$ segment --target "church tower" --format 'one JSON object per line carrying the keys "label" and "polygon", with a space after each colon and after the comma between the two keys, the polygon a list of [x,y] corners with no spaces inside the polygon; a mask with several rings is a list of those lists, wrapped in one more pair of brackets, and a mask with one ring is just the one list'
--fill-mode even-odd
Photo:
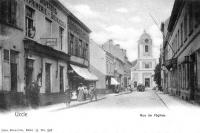
{"label": "church tower", "polygon": [[156,60],[157,59],[153,58],[153,53],[152,49],[153,49],[152,39],[150,35],[144,30],[144,31],[140,37],[138,41],[138,58],[136,61],[135,65],[132,67],[131,72],[131,79],[133,87],[135,87],[139,84],[143,84],[146,88],[151,88],[155,86],[154,80],[153,80],[155,65],[156,67]]}
{"label": "church tower", "polygon": [[152,40],[150,35],[144,30],[144,31],[139,40],[138,41],[138,59],[143,59],[150,58],[154,57],[152,55]]}

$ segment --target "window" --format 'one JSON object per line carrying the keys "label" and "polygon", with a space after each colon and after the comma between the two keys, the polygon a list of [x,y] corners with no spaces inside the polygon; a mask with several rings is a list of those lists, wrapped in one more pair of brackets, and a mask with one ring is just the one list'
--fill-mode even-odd
{"label": "window", "polygon": [[145,52],[148,52],[149,50],[147,45],[145,45]]}
{"label": "window", "polygon": [[85,53],[85,57],[83,58],[88,59],[89,54],[88,53],[88,48],[89,46],[86,42]]}
{"label": "window", "polygon": [[188,22],[187,18],[187,14],[186,12],[184,19],[184,41],[187,39],[187,35],[188,31],[187,26],[188,25],[187,20]]}
{"label": "window", "polygon": [[193,30],[193,16],[192,3],[190,1],[189,6],[189,34],[191,34]]}
{"label": "window", "polygon": [[180,30],[181,34],[180,32],[181,36],[181,47],[183,44],[183,23],[181,23],[181,32]]}
{"label": "window", "polygon": [[148,63],[145,63],[145,68],[150,68],[150,67]]}
{"label": "window", "polygon": [[46,36],[47,38],[51,38],[52,34],[52,21],[47,18],[45,20],[46,32]]}
{"label": "window", "polygon": [[177,53],[178,48],[178,44],[177,35],[176,33],[175,40],[175,49]]}
{"label": "window", "polygon": [[69,47],[69,52],[72,56],[74,54],[73,51],[74,39],[74,35],[69,33],[69,41],[70,49]]}
{"label": "window", "polygon": [[61,27],[59,27],[59,33],[60,45],[61,51],[63,48],[63,37],[64,29]]}
{"label": "window", "polygon": [[79,56],[82,57],[83,57],[82,52],[83,54],[82,50],[83,52],[82,44],[82,40],[79,40]]}
{"label": "window", "polygon": [[26,17],[25,19],[26,27],[26,36],[32,38],[34,38],[35,34],[34,19],[34,17],[35,11],[31,8],[27,6],[26,7],[26,15],[25,13]]}
{"label": "window", "polygon": [[[0,3],[0,21],[4,22],[11,25],[16,26],[17,22],[16,24],[17,9],[17,1],[15,0],[1,0]],[[1,19],[2,18],[4,19]]]}
{"label": "window", "polygon": [[10,62],[9,61],[9,50],[5,49],[4,50],[4,61]]}
{"label": "window", "polygon": [[74,49],[75,51],[74,52],[76,56],[79,56],[79,42],[78,38],[75,38],[75,42]]}
{"label": "window", "polygon": [[177,35],[177,40],[178,50],[180,47],[180,33],[178,29],[178,35],[177,33],[178,37]]}
{"label": "window", "polygon": [[84,41],[82,44],[82,51],[83,49],[82,57],[85,58],[85,54],[86,44]]}

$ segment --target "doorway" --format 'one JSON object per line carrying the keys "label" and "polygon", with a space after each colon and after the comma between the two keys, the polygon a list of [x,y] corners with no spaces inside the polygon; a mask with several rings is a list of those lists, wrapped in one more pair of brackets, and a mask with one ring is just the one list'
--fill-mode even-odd
{"label": "doorway", "polygon": [[134,81],[134,88],[138,87],[137,86],[137,81]]}
{"label": "doorway", "polygon": [[145,78],[145,87],[150,87],[150,78]]}
{"label": "doorway", "polygon": [[17,52],[16,52],[12,50],[10,52],[10,66],[11,80],[11,91],[17,91],[17,73],[18,75],[17,70],[18,70],[17,65]]}
{"label": "doorway", "polygon": [[50,93],[51,91],[51,64],[47,63],[45,65],[45,73],[46,71],[45,78],[45,91],[46,93]]}
{"label": "doorway", "polygon": [[63,68],[64,67],[60,66],[60,92],[64,92],[64,82],[63,79],[64,81],[63,76]]}
{"label": "doorway", "polygon": [[194,96],[195,90],[197,86],[197,58],[195,53],[191,55],[191,59],[190,70],[190,85],[191,91],[190,96],[190,100],[194,100]]}
{"label": "doorway", "polygon": [[32,80],[33,76],[33,66],[34,60],[30,59],[26,59],[26,86],[28,87],[32,84],[33,78]]}

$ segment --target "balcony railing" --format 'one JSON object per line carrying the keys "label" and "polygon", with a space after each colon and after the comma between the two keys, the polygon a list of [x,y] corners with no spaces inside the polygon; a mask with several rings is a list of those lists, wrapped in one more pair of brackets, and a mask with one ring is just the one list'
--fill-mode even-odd
{"label": "balcony railing", "polygon": [[48,46],[53,47],[57,46],[57,38],[40,38],[42,44]]}

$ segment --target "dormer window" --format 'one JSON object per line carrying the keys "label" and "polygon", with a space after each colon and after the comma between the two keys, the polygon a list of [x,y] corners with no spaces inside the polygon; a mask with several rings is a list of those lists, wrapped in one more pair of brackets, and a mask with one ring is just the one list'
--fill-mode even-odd
{"label": "dormer window", "polygon": [[145,45],[145,53],[149,52],[149,49],[148,45]]}

